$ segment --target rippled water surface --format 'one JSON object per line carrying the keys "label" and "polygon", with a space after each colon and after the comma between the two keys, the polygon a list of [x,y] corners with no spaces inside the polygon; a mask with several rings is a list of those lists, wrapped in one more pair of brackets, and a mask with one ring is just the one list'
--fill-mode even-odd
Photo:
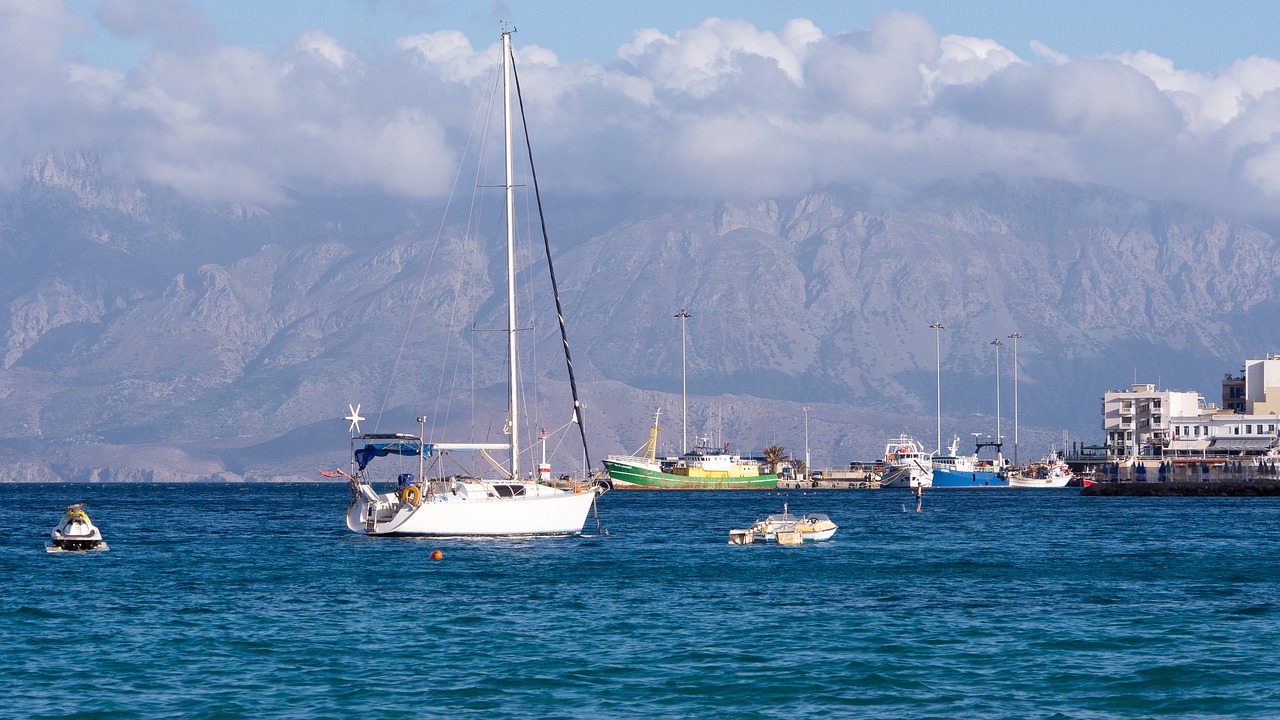
{"label": "rippled water surface", "polygon": [[[798,492],[612,492],[600,501],[604,535],[578,538],[464,541],[364,538],[344,529],[347,489],[341,484],[255,485],[0,485],[0,574],[5,602],[0,608],[0,718],[398,718],[471,717],[1245,718],[1280,717],[1280,499],[1080,498],[1075,490],[935,490],[916,514],[906,490]],[[796,548],[727,545],[727,531],[782,507],[827,513],[842,527],[831,542]],[[71,502],[84,502],[112,548],[104,554],[45,554],[43,540]]]}

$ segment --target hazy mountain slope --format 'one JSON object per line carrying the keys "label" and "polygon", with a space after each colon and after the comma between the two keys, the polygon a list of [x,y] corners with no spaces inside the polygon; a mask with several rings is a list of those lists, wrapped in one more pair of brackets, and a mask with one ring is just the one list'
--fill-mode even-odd
{"label": "hazy mountain slope", "polygon": [[[883,435],[905,429],[931,441],[935,431],[934,321],[941,320],[944,434],[995,431],[995,338],[1000,337],[1003,429],[1012,435],[1012,331],[1018,331],[1020,438],[1033,455],[1068,429],[1074,438],[1097,439],[1101,391],[1139,379],[1216,395],[1219,375],[1271,349],[1277,330],[1277,240],[1258,229],[1188,207],[1144,201],[1108,189],[1053,181],[981,177],[942,181],[911,199],[888,205],[839,187],[802,197],[716,203],[547,198],[558,269],[595,456],[639,446],[655,407],[663,407],[665,439],[679,445],[680,324],[673,314],[687,307],[690,433],[709,433],[750,452],[775,441],[797,451],[803,444],[803,406],[809,406],[813,463],[826,466],[878,453]],[[384,429],[406,429],[422,413],[440,433],[493,435],[501,424],[502,333],[502,252],[488,226],[482,241],[429,208],[383,198],[298,198],[280,208],[206,207],[151,188],[119,187],[86,157],[49,158],[33,164],[27,186],[0,199],[0,399],[9,420],[0,434],[8,478],[164,478],[310,476],[315,468],[344,462],[346,403],[358,403]],[[524,370],[534,427],[560,427],[568,418],[558,334],[549,298],[527,317],[520,343],[537,351]],[[532,294],[547,295],[537,247],[520,258]]]}

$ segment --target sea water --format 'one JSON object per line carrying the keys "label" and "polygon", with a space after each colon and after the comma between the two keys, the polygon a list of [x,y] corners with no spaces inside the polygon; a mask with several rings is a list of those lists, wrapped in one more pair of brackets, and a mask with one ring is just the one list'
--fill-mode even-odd
{"label": "sea water", "polygon": [[[1280,718],[1280,500],[1273,498],[1081,498],[1076,490],[939,490],[926,495],[921,513],[906,490],[791,492],[614,491],[599,502],[601,535],[589,519],[586,537],[496,540],[367,538],[344,528],[348,489],[343,484],[0,485],[0,613],[0,718],[297,718],[610,717],[735,718]],[[832,541],[798,547],[727,545],[728,531],[783,508],[826,513],[841,527]],[[103,553],[47,554],[42,545],[68,503],[84,502],[112,549]]]}

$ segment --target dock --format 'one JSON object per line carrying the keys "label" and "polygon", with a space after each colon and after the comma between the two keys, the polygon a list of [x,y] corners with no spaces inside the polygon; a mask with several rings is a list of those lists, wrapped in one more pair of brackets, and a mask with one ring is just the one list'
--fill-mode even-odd
{"label": "dock", "polygon": [[1280,482],[1102,482],[1083,488],[1080,495],[1095,497],[1263,497],[1280,496]]}

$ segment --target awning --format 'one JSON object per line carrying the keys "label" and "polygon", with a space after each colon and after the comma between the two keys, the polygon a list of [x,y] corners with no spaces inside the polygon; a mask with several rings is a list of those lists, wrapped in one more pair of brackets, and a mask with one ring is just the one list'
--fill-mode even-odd
{"label": "awning", "polygon": [[1205,450],[1209,447],[1210,439],[1201,438],[1203,439],[1183,440],[1172,440],[1167,447],[1165,451],[1189,451],[1200,452]]}
{"label": "awning", "polygon": [[1210,449],[1217,451],[1260,451],[1268,449],[1275,445],[1276,439],[1268,437],[1264,438],[1248,437],[1218,437],[1213,439]]}

